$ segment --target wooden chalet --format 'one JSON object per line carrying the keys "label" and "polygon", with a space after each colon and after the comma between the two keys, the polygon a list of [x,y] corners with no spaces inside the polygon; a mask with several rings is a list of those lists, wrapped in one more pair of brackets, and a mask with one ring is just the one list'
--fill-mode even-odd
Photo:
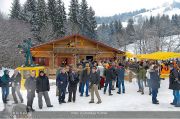
{"label": "wooden chalet", "polygon": [[76,64],[80,62],[82,59],[89,60],[97,60],[95,61],[104,60],[109,60],[122,59],[125,53],[117,49],[111,47],[95,40],[90,39],[81,35],[75,34],[77,35],[73,35],[67,36],[63,38],[57,39],[31,48],[32,55],[35,62],[37,64],[45,66],[50,70],[54,70],[56,69],[63,64],[74,64],[76,67]]}

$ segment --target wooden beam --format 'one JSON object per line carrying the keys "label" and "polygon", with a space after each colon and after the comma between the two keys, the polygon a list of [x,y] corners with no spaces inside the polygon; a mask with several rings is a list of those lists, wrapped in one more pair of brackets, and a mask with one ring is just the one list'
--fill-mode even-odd
{"label": "wooden beam", "polygon": [[55,68],[55,64],[54,63],[55,63],[55,59],[54,46],[54,42],[53,44],[53,70]]}

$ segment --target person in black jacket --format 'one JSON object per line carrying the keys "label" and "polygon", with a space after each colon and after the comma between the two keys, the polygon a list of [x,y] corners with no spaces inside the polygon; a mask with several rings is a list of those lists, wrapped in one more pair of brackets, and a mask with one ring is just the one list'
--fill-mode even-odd
{"label": "person in black jacket", "polygon": [[56,79],[56,84],[59,90],[59,104],[64,103],[66,103],[65,100],[66,88],[68,80],[68,75],[65,70],[65,68],[62,68],[60,73],[58,75]]}
{"label": "person in black jacket", "polygon": [[84,92],[84,88],[86,84],[86,97],[90,96],[89,95],[88,92],[89,94],[89,77],[91,72],[91,68],[89,63],[86,63],[86,65],[82,72],[81,81],[82,82],[81,89],[81,95],[79,96],[83,96]]}
{"label": "person in black jacket", "polygon": [[113,77],[112,82],[112,90],[115,90],[115,83],[117,79],[117,71],[115,70],[117,70],[115,62],[112,62],[112,64],[111,69],[113,73],[112,74]]}
{"label": "person in black jacket", "polygon": [[98,101],[97,104],[98,104],[102,103],[98,90],[98,85],[100,80],[100,76],[97,72],[97,68],[95,65],[92,69],[92,71],[90,75],[90,85],[91,97],[91,101],[88,103],[94,103],[94,94],[95,92],[97,99],[98,97]]}
{"label": "person in black jacket", "polygon": [[21,102],[22,103],[23,103],[23,99],[20,91],[21,85],[21,75],[18,70],[15,70],[14,73],[11,78],[12,82],[12,94],[14,101],[15,104],[19,103],[18,102],[16,94],[16,91]]}
{"label": "person in black jacket", "polygon": [[169,84],[169,89],[173,90],[173,94],[174,98],[172,103],[169,104],[174,105],[177,107],[180,107],[180,73],[178,67],[173,65],[173,64],[170,65],[170,69]]}
{"label": "person in black jacket", "polygon": [[106,77],[104,91],[104,95],[106,92],[108,84],[109,86],[109,96],[110,96],[114,95],[111,93],[112,87],[112,81],[114,77],[113,76],[113,70],[110,65],[109,67],[105,69],[104,74],[105,78]]}
{"label": "person in black jacket", "polygon": [[26,88],[27,92],[27,108],[26,109],[28,113],[30,111],[34,112],[35,111],[32,107],[34,98],[35,97],[36,85],[36,79],[35,74],[37,73],[33,72],[32,72],[29,78],[26,79],[24,86]]}
{"label": "person in black jacket", "polygon": [[45,75],[44,71],[40,71],[39,74],[39,75],[36,80],[36,88],[38,95],[38,99],[39,109],[42,109],[43,104],[42,100],[42,96],[44,96],[47,106],[48,107],[53,107],[53,105],[51,105],[50,99],[48,93],[48,92],[50,89],[49,80],[47,76]]}
{"label": "person in black jacket", "polygon": [[159,104],[159,101],[157,100],[158,90],[160,87],[160,78],[158,70],[158,66],[156,64],[150,72],[150,77],[149,84],[151,85],[149,85],[152,90],[152,103],[155,104]]}
{"label": "person in black jacket", "polygon": [[79,81],[79,77],[76,71],[74,71],[76,70],[71,68],[69,72],[69,76],[68,80],[69,84],[68,87],[69,95],[68,102],[71,102],[72,96],[73,93],[73,102],[77,101],[76,100],[76,97],[77,85]]}

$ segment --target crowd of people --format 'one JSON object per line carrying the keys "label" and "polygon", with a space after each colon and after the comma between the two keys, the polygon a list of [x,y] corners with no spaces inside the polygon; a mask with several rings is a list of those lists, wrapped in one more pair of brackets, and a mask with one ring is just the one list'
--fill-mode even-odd
{"label": "crowd of people", "polygon": [[[180,107],[180,62],[162,62],[162,65],[157,62],[149,61],[128,61],[123,63],[121,62],[102,61],[96,62],[83,61],[76,66],[71,65],[67,65],[59,68],[56,73],[56,79],[57,93],[59,104],[66,103],[66,95],[68,95],[68,103],[72,102],[75,103],[76,101],[77,91],[81,97],[85,96],[87,97],[91,97],[89,103],[95,103],[94,92],[97,98],[97,104],[102,104],[102,99],[99,93],[101,90],[106,94],[108,89],[108,95],[113,97],[113,90],[118,89],[117,94],[121,94],[126,93],[125,83],[124,82],[126,74],[126,70],[129,69],[136,73],[137,77],[138,91],[143,96],[145,87],[149,87],[149,93],[152,97],[152,104],[159,104],[159,100],[157,99],[158,93],[158,89],[160,88],[161,80],[162,80],[160,76],[162,68],[164,66],[170,71],[169,80],[169,89],[173,90],[174,101],[170,104],[176,107]],[[36,77],[36,72],[31,72],[26,80],[24,85],[27,91],[27,111],[35,111],[33,108],[33,102],[36,92],[38,96],[38,101],[39,109],[43,109],[43,104],[42,97],[44,97],[47,107],[53,107],[50,100],[48,92],[50,89],[49,79],[46,75],[44,71],[40,71],[38,77]],[[17,97],[17,94],[20,100],[20,103],[23,103],[23,98],[20,92],[21,84],[21,75],[16,69],[12,77],[9,76],[9,71],[5,70],[3,75],[0,79],[0,85],[2,89],[2,97],[3,103],[7,104],[9,92],[9,87],[12,87],[12,94],[15,104],[19,103],[18,102]]]}

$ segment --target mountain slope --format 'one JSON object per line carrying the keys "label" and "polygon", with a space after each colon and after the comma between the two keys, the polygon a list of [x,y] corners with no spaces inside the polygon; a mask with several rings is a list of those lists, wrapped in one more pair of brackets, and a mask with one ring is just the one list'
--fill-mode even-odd
{"label": "mountain slope", "polygon": [[123,22],[127,22],[128,19],[132,18],[136,21],[138,21],[140,19],[145,19],[150,17],[151,16],[164,15],[162,14],[169,15],[171,19],[172,15],[177,14],[179,15],[180,13],[180,0],[174,0],[170,2],[167,2],[156,8],[148,9],[150,10],[145,9],[135,10],[137,11],[124,13],[121,14],[108,17],[96,17],[96,19],[98,24],[102,24],[103,23],[108,24],[113,21],[117,20],[121,20]]}
{"label": "mountain slope", "polygon": [[175,0],[171,3],[164,3],[162,6],[148,10],[146,12],[138,14],[138,15],[133,16],[133,17],[135,20],[136,21],[140,18],[145,19],[150,17],[151,16],[155,16],[160,15],[160,16],[164,14],[165,15],[169,15],[170,18],[175,14],[179,15],[180,13],[180,1]]}

